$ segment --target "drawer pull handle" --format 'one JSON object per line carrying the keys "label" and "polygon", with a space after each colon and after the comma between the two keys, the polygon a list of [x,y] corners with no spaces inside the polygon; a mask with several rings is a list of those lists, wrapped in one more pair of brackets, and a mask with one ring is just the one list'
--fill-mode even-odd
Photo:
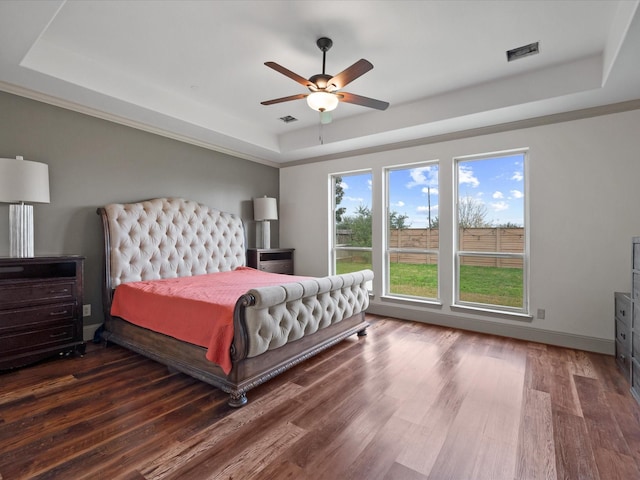
{"label": "drawer pull handle", "polygon": [[68,311],[66,310],[63,311],[51,312],[50,311],[49,315],[52,316],[64,315],[68,313]]}
{"label": "drawer pull handle", "polygon": [[626,334],[624,333],[620,333],[621,338],[624,340],[626,339]]}
{"label": "drawer pull handle", "polygon": [[63,293],[68,293],[69,291],[69,289],[65,289],[67,288],[63,289],[55,290],[50,290],[49,292],[50,294]]}
{"label": "drawer pull handle", "polygon": [[67,334],[66,332],[63,332],[55,334],[50,334],[50,338],[56,338],[66,336]]}
{"label": "drawer pull handle", "polygon": [[625,310],[620,310],[620,312],[621,316],[625,316]]}

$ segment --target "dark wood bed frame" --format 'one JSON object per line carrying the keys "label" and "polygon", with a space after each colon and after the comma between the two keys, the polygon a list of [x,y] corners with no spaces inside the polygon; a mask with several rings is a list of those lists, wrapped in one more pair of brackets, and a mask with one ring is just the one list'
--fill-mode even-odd
{"label": "dark wood bed frame", "polygon": [[229,394],[228,404],[233,407],[241,407],[247,403],[246,392],[314,355],[328,348],[353,334],[360,336],[366,335],[366,329],[369,325],[363,311],[318,330],[314,333],[253,357],[249,357],[249,334],[245,318],[245,312],[255,304],[255,297],[248,293],[238,299],[234,312],[234,337],[231,349],[232,369],[228,375],[216,364],[205,359],[206,349],[145,328],[137,326],[118,317],[111,316],[110,312],[114,291],[111,278],[110,253],[111,249],[108,220],[105,209],[99,207],[98,212],[102,219],[104,235],[104,267],[103,304],[105,319],[102,337],[105,341],[115,343],[214,386]]}

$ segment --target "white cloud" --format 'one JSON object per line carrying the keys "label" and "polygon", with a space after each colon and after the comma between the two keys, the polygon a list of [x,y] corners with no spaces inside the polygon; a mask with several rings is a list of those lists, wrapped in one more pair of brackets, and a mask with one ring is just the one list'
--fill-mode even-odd
{"label": "white cloud", "polygon": [[372,179],[368,179],[370,180],[367,180],[367,185],[369,190],[372,190]]}
{"label": "white cloud", "polygon": [[421,191],[425,194],[429,194],[435,196],[435,195],[439,195],[439,191],[438,188],[434,187],[423,187]]}
{"label": "white cloud", "polygon": [[407,184],[407,188],[411,188],[418,185],[427,185],[425,186],[437,185],[438,179],[438,170],[437,166],[427,166],[411,169],[409,173],[412,179],[412,181]]}
{"label": "white cloud", "polygon": [[361,197],[357,197],[345,196],[344,199],[349,201],[354,202],[363,203],[364,201],[365,200]]}
{"label": "white cloud", "polygon": [[497,191],[493,193],[492,198],[496,199],[500,199],[504,198],[503,192]]}
{"label": "white cloud", "polygon": [[507,210],[509,207],[509,206],[506,202],[502,201],[499,202],[491,203],[491,206],[496,212],[501,211]]}
{"label": "white cloud", "polygon": [[405,206],[405,203],[403,201],[399,201],[395,204],[392,204],[392,206],[401,207]]}
{"label": "white cloud", "polygon": [[522,172],[518,171],[517,171],[515,172],[514,172],[511,178],[512,180],[521,181],[524,179]]}
{"label": "white cloud", "polygon": [[[429,207],[427,206],[418,206],[416,209],[417,212],[422,213],[428,213],[429,209]],[[433,215],[434,211],[437,211],[439,206],[437,205],[432,205],[431,208],[431,212]]]}
{"label": "white cloud", "polygon": [[510,193],[513,198],[519,199],[524,197],[524,193],[519,191],[520,190],[511,190]]}
{"label": "white cloud", "polygon": [[343,181],[341,183],[340,181],[340,186],[341,186],[343,190],[345,190],[349,189],[349,187],[347,183]]}
{"label": "white cloud", "polygon": [[479,186],[480,183],[478,179],[474,176],[472,168],[464,165],[459,165],[458,176],[459,184],[468,184],[475,188]]}

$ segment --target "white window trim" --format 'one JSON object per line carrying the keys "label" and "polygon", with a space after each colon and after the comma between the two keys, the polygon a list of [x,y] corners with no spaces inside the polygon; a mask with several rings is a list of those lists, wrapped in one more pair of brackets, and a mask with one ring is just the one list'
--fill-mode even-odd
{"label": "white window trim", "polygon": [[[336,229],[335,214],[337,206],[335,202],[335,178],[352,176],[370,173],[373,182],[374,174],[373,169],[359,169],[342,172],[330,173],[328,177],[328,181],[330,204],[329,226],[328,230],[329,234],[329,238],[327,244],[329,248],[328,255],[328,271],[334,276],[337,272],[336,268],[337,256],[337,252],[341,250],[356,251],[366,251],[371,253],[373,263],[373,245],[370,247],[339,247],[335,244],[336,234]],[[374,219],[374,200],[372,192],[370,209],[371,207],[372,223]],[[372,244],[373,242],[373,230],[372,232]]]}
{"label": "white window trim", "polygon": [[[438,184],[439,182],[440,161],[437,159],[429,160],[385,167],[383,167],[384,191],[383,245],[384,261],[383,265],[384,277],[382,298],[415,302],[434,305],[441,305],[441,297],[440,264],[441,258],[439,249],[417,249],[392,247],[389,245],[390,229],[389,219],[391,210],[389,205],[390,201],[389,196],[389,176],[392,171],[408,169],[434,165],[438,167]],[[390,255],[393,253],[406,253],[429,254],[436,255],[438,260],[437,267],[438,274],[437,283],[437,295],[435,298],[410,295],[395,293],[391,293],[390,276]]]}
{"label": "white window trim", "polygon": [[[529,289],[530,271],[529,267],[530,245],[529,210],[529,169],[530,157],[529,148],[518,148],[508,150],[479,154],[453,157],[452,166],[454,170],[453,201],[454,210],[453,215],[453,274],[453,302],[451,307],[493,314],[502,314],[530,319],[530,294]],[[459,244],[458,209],[459,191],[458,166],[459,162],[480,160],[523,153],[524,159],[524,180],[525,190],[523,214],[524,218],[525,240],[524,253],[490,252],[482,252],[462,251],[458,250]],[[459,260],[461,256],[475,256],[473,255],[503,258],[522,258],[523,264],[523,304],[522,308],[467,302],[460,300]]]}

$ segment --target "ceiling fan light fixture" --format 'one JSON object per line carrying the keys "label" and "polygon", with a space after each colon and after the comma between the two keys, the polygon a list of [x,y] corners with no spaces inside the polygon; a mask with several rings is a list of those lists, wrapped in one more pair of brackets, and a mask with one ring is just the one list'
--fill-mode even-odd
{"label": "ceiling fan light fixture", "polygon": [[307,96],[307,102],[310,108],[317,111],[322,112],[328,112],[334,110],[337,106],[339,102],[339,98],[334,94],[322,91],[323,92],[316,92],[312,93]]}

